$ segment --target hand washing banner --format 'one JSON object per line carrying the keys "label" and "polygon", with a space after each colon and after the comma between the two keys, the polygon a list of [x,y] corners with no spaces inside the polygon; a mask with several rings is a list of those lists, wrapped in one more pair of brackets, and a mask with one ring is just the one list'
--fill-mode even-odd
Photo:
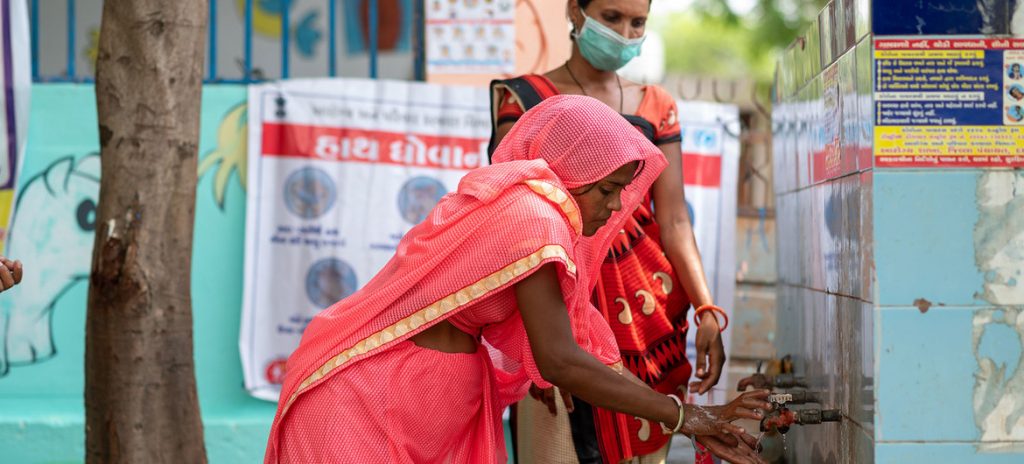
{"label": "hand washing banner", "polygon": [[246,387],[254,396],[276,402],[287,356],[297,347],[303,330],[317,312],[359,289],[389,260],[403,234],[422,220],[445,193],[455,190],[465,172],[485,164],[490,127],[487,89],[436,86],[422,83],[358,79],[298,80],[251,86],[249,91],[248,150],[249,181],[242,327],[240,341]]}
{"label": "hand washing banner", "polygon": [[[686,199],[709,287],[715,302],[726,310],[731,318],[735,287],[735,242],[738,166],[740,149],[738,136],[740,129],[738,108],[734,105],[700,102],[685,102],[678,102],[681,129],[684,179]],[[718,385],[705,396],[691,396],[688,401],[700,404],[720,404],[726,400],[726,381],[727,363],[723,368],[723,374]],[[691,329],[688,334],[687,354],[692,363],[696,359],[695,338],[696,331],[691,318]],[[724,347],[730,347],[731,328],[723,333]],[[690,381],[700,380],[695,377]]]}
{"label": "hand washing banner", "polygon": [[28,17],[25,1],[4,1],[0,7],[0,251],[4,250],[7,239],[7,231],[14,203],[14,194],[20,161],[24,159],[24,152],[27,129],[30,90],[31,84],[29,52],[30,48],[29,38]]}

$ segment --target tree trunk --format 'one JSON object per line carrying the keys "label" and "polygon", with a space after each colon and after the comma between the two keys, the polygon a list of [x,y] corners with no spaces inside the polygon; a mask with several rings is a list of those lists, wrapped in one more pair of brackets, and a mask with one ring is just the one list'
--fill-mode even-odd
{"label": "tree trunk", "polygon": [[207,2],[199,0],[105,0],[103,6],[96,85],[102,171],[86,325],[86,461],[90,463],[205,463],[206,459],[194,370],[190,283],[202,74],[204,60]]}

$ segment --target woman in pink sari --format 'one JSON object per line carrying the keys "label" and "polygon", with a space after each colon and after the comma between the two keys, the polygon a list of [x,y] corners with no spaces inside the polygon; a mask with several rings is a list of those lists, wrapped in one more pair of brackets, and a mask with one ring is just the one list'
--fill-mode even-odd
{"label": "woman in pink sari", "polygon": [[497,148],[493,159],[507,161],[467,173],[457,191],[444,197],[427,217],[402,239],[394,257],[364,288],[320,313],[306,329],[300,345],[289,359],[277,414],[270,433],[265,463],[359,462],[364,463],[496,463],[506,461],[501,410],[525,395],[531,382],[543,387],[558,386],[594,404],[687,433],[722,436],[720,455],[740,464],[761,462],[752,449],[754,439],[730,422],[740,418],[759,419],[767,392],[751,392],[722,407],[700,408],[656,392],[621,373],[620,355],[609,326],[589,301],[597,272],[613,237],[666,164],[663,154],[620,116],[598,101],[581,95],[552,97],[525,114]]}

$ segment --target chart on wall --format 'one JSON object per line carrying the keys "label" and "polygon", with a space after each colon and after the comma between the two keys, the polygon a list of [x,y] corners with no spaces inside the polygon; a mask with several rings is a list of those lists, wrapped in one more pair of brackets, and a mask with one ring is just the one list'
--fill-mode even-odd
{"label": "chart on wall", "polygon": [[874,153],[876,167],[1024,167],[1024,39],[956,39],[934,38],[880,39],[875,41],[874,94],[875,106]]}
{"label": "chart on wall", "polygon": [[427,12],[426,25],[426,60],[428,73],[449,74],[481,74],[488,73],[507,74],[515,72],[515,2],[511,0],[427,0],[426,5]]}

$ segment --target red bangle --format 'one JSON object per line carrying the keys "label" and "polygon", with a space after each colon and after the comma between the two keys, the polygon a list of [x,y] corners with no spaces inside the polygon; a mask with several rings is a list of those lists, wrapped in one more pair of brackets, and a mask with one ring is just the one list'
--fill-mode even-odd
{"label": "red bangle", "polygon": [[707,311],[711,311],[722,316],[725,322],[720,328],[720,332],[723,332],[729,326],[729,319],[727,313],[721,308],[712,304],[706,304],[697,308],[694,313],[694,321],[697,327],[699,327],[702,314]]}

